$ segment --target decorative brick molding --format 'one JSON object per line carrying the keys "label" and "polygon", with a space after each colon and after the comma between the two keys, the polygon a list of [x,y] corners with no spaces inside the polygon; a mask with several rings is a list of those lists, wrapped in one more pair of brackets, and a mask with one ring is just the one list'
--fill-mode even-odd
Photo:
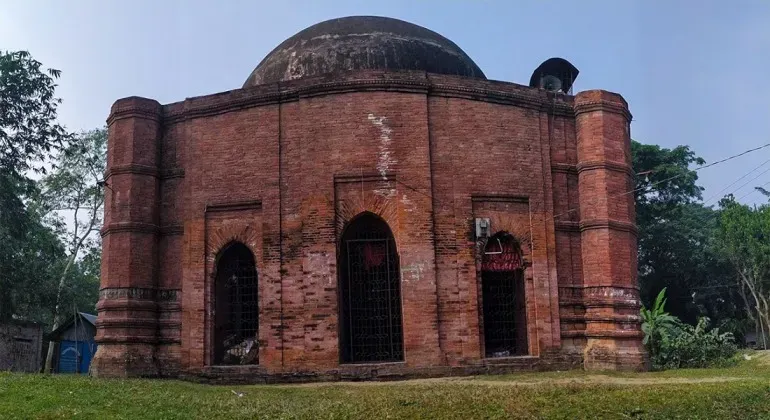
{"label": "decorative brick molding", "polygon": [[172,225],[160,226],[159,231],[160,235],[165,236],[178,236],[184,234],[184,226],[180,224],[174,224]]}
{"label": "decorative brick molding", "polygon": [[584,220],[579,223],[579,228],[581,232],[594,229],[608,229],[632,233],[635,235],[639,232],[636,224],[617,220],[607,219],[590,219],[588,220]]}
{"label": "decorative brick molding", "polygon": [[169,168],[163,169],[160,173],[160,178],[164,180],[170,179],[181,178],[185,178],[185,172],[184,168],[175,167],[177,168]]}
{"label": "decorative brick molding", "polygon": [[601,170],[606,170],[624,173],[630,176],[634,176],[635,174],[631,166],[625,163],[609,161],[583,161],[576,165],[577,174],[589,171],[603,169]]}
{"label": "decorative brick molding", "polygon": [[99,299],[105,301],[121,299],[129,299],[150,300],[162,302],[176,302],[178,298],[179,289],[162,289],[148,288],[122,287],[120,288],[112,287],[99,290]]}
{"label": "decorative brick molding", "polygon": [[164,123],[170,124],[201,117],[209,116],[256,107],[297,101],[304,98],[331,95],[337,95],[354,92],[391,92],[421,94],[440,97],[456,98],[525,108],[565,117],[571,117],[575,115],[572,104],[567,102],[571,97],[562,97],[508,83],[493,82],[459,77],[443,76],[439,78],[420,72],[403,72],[405,77],[371,77],[372,71],[363,71],[349,75],[347,79],[328,81],[319,78],[284,82],[277,84],[256,86],[229,92],[190,99],[183,102],[164,106]]}
{"label": "decorative brick molding", "polygon": [[580,232],[581,230],[579,222],[569,221],[558,220],[554,222],[554,227],[556,231],[567,232]]}
{"label": "decorative brick molding", "polygon": [[260,200],[247,200],[245,201],[241,201],[220,203],[210,204],[206,206],[205,211],[206,213],[225,212],[247,210],[257,210],[261,209],[262,204]]}
{"label": "decorative brick molding", "polygon": [[576,117],[581,114],[600,111],[614,113],[623,116],[629,123],[632,119],[632,115],[628,110],[628,108],[618,103],[606,100],[600,100],[596,101],[576,101],[574,108],[574,114]]}
{"label": "decorative brick molding", "polygon": [[555,162],[551,164],[551,171],[554,173],[564,173],[572,175],[577,175],[578,173],[577,165],[573,164],[561,163]]}
{"label": "decorative brick molding", "polygon": [[100,233],[102,237],[106,236],[113,233],[126,232],[137,233],[156,234],[160,231],[158,225],[136,222],[116,222],[105,226],[101,229]]}
{"label": "decorative brick molding", "polygon": [[[358,175],[354,174],[341,174],[335,175],[334,180],[335,187],[336,229],[338,239],[349,222],[359,215],[368,212],[376,215],[384,220],[391,228],[397,224],[397,201],[399,186],[395,173],[375,174],[362,173]],[[397,232],[393,233],[397,238]]]}
{"label": "decorative brick molding", "polygon": [[131,118],[138,119],[145,119],[157,122],[161,120],[162,109],[159,103],[153,100],[139,97],[129,97],[117,101],[113,104],[110,115],[107,121],[108,127],[118,120]]}
{"label": "decorative brick molding", "polygon": [[563,322],[577,323],[594,322],[606,322],[630,324],[641,324],[641,316],[636,314],[628,315],[615,314],[606,316],[590,314],[582,314],[580,315],[561,315],[560,318]]}
{"label": "decorative brick molding", "polygon": [[208,235],[209,238],[207,252],[209,262],[213,263],[221,251],[229,244],[235,242],[240,242],[250,249],[253,255],[258,255],[258,244],[257,242],[260,238],[259,234],[246,222],[239,222],[237,223],[230,223],[219,228],[212,230]]}
{"label": "decorative brick molding", "polygon": [[[559,288],[559,302],[560,306],[598,307],[627,308],[637,309],[641,307],[639,293],[639,289],[634,287],[610,286],[575,286],[565,287],[563,286]],[[618,319],[627,319],[627,315],[618,315]],[[593,320],[590,316],[584,319]]]}
{"label": "decorative brick molding", "polygon": [[639,309],[641,305],[638,288],[614,286],[593,286],[589,287],[584,287],[583,292],[584,305],[588,308],[591,307],[601,307],[624,308]]}
{"label": "decorative brick molding", "polygon": [[104,179],[107,180],[114,175],[126,174],[143,175],[158,177],[159,171],[156,167],[144,165],[136,164],[126,164],[124,165],[115,165],[106,170],[104,174]]}

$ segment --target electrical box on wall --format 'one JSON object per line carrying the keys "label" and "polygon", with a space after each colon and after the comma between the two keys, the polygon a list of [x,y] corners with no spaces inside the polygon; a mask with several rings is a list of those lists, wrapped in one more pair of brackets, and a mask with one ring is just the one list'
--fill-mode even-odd
{"label": "electrical box on wall", "polygon": [[490,236],[491,228],[490,218],[476,218],[475,221],[476,231],[476,235],[477,239],[487,238]]}

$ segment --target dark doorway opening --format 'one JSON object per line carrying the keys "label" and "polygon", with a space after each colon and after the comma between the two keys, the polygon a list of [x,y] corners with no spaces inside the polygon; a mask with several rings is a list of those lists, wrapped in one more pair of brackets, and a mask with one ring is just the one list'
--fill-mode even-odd
{"label": "dark doorway opening", "polygon": [[403,347],[400,290],[399,262],[395,241],[391,231],[383,220],[372,214],[365,214],[354,219],[344,231],[340,246],[340,339],[341,361],[347,363],[403,361]]}
{"label": "dark doorway opening", "polygon": [[214,359],[214,364],[221,365],[245,365],[258,364],[258,276],[255,262],[252,252],[242,243],[233,243],[224,250],[218,260],[216,268],[215,288]]}
{"label": "dark doorway opening", "polygon": [[502,357],[524,355],[528,354],[526,313],[524,280],[522,258],[520,247],[512,236],[504,233],[499,233],[490,238],[486,245],[482,261],[481,279],[482,285],[482,300],[485,353],[486,357]]}

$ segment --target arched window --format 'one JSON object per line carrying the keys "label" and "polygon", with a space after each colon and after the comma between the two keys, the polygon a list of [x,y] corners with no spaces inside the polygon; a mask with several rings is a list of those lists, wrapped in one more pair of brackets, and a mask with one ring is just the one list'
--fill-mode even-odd
{"label": "arched window", "polygon": [[215,290],[214,297],[215,306],[214,327],[214,364],[223,365],[235,365],[258,364],[258,276],[253,254],[244,244],[236,242],[225,248],[221,253],[216,266]]}
{"label": "arched window", "polygon": [[482,293],[483,326],[486,357],[501,357],[528,354],[527,342],[525,295],[522,256],[520,246],[512,236],[506,233],[499,233],[489,238],[483,254],[481,271]]}
{"label": "arched window", "polygon": [[400,290],[399,262],[394,238],[390,229],[383,220],[372,214],[367,213],[354,219],[344,231],[340,246],[340,338],[341,360],[348,363],[394,361],[403,360],[403,347]]}

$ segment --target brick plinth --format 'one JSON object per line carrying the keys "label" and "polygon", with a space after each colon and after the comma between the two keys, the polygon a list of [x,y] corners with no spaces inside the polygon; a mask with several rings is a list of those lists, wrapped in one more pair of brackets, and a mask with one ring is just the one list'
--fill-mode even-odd
{"label": "brick plinth", "polygon": [[[179,376],[198,380],[259,382],[335,379],[380,379],[560,368],[583,364],[587,368],[636,369],[645,366],[639,331],[633,196],[612,198],[631,187],[627,105],[618,95],[595,91],[569,96],[505,82],[413,72],[360,71],[245,88],[161,106],[149,99],[129,98],[116,102],[110,118],[102,285],[94,373],[101,376]],[[340,306],[341,238],[349,222],[369,212],[389,225],[398,255],[403,360],[388,364],[351,365],[341,362]],[[480,260],[486,241],[475,233],[476,218],[490,219],[492,233],[505,232],[517,239],[525,263],[523,312],[525,358],[486,358]],[[258,333],[256,366],[215,366],[217,267],[222,251],[234,242],[241,242],[253,255],[257,270]]]}

